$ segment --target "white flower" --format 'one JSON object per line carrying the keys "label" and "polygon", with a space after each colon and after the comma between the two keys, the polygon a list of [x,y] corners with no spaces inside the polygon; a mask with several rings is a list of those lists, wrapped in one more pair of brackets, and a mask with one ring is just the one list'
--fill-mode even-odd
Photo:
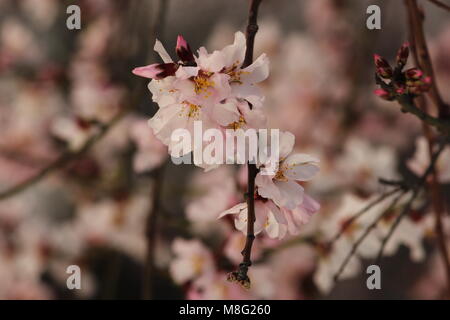
{"label": "white flower", "polygon": [[281,133],[280,140],[280,159],[277,165],[278,170],[275,174],[269,175],[264,175],[258,172],[255,182],[258,189],[258,194],[264,198],[271,199],[280,207],[293,210],[303,202],[304,188],[295,181],[307,181],[312,179],[319,170],[318,165],[319,160],[307,154],[290,154],[294,146],[295,138],[290,132]]}

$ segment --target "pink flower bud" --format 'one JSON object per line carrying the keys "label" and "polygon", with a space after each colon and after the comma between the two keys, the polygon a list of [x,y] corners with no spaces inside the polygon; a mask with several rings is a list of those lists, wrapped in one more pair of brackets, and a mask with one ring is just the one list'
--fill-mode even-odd
{"label": "pink flower bud", "polygon": [[175,73],[178,67],[178,65],[174,63],[164,63],[160,64],[154,64],[142,67],[140,67],[133,69],[132,73],[138,76],[160,80],[158,79],[163,79],[168,76],[173,76]]}
{"label": "pink flower bud", "polygon": [[387,68],[378,68],[376,69],[376,73],[381,77],[387,79],[388,79],[392,78],[393,74],[393,70],[389,67]]}
{"label": "pink flower bud", "polygon": [[391,68],[388,62],[384,58],[377,54],[374,54],[374,62],[377,68],[383,68],[387,69],[387,68],[391,69]]}
{"label": "pink flower bud", "polygon": [[399,67],[402,67],[406,65],[409,55],[409,46],[410,46],[409,42],[405,42],[400,48],[398,51],[396,59],[396,62]]}
{"label": "pink flower bud", "polygon": [[405,71],[405,75],[407,79],[414,80],[418,80],[422,78],[423,76],[423,71],[417,68],[412,68]]}
{"label": "pink flower bud", "polygon": [[186,63],[195,61],[194,56],[187,41],[186,41],[180,34],[177,39],[176,52],[179,57],[181,61]]}
{"label": "pink flower bud", "polygon": [[393,97],[392,96],[389,92],[383,89],[379,88],[379,89],[374,90],[375,95],[376,95],[381,98],[385,100],[392,100]]}

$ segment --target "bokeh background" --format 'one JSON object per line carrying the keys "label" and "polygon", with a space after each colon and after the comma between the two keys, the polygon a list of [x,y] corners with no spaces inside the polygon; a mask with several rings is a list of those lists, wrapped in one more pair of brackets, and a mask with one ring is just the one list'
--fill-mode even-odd
{"label": "bokeh background", "polygon": [[[248,0],[88,0],[72,1],[50,0],[0,0],[0,192],[27,181],[31,183],[0,199],[0,299],[285,299],[440,298],[445,287],[445,276],[430,227],[428,202],[418,208],[420,219],[408,217],[389,253],[381,262],[382,290],[367,290],[365,267],[372,263],[371,259],[357,258],[344,280],[334,285],[331,280],[340,262],[325,260],[319,244],[338,230],[343,221],[386,188],[378,183],[378,177],[393,179],[413,174],[423,161],[424,144],[421,123],[412,116],[401,113],[395,102],[385,102],[375,96],[373,52],[392,60],[397,50],[407,38],[405,9],[402,0],[264,0],[261,8],[255,55],[266,53],[271,60],[270,77],[262,84],[270,126],[295,133],[297,150],[321,158],[321,173],[305,188],[323,206],[300,234],[277,242],[261,234],[256,241],[252,271],[252,289],[248,291],[226,281],[226,274],[239,263],[244,239],[228,219],[216,220],[219,213],[242,201],[246,183],[244,168],[225,166],[207,173],[193,166],[172,164],[165,148],[153,135],[146,122],[157,110],[146,87],[146,81],[131,74],[132,68],[159,61],[151,49],[157,36],[172,54],[177,35],[182,33],[194,50],[204,45],[211,51],[232,43],[234,33],[246,27]],[[438,82],[445,99],[450,100],[450,14],[424,1],[419,1],[426,11],[426,31]],[[366,7],[377,3],[382,9],[382,30],[366,29]],[[82,290],[68,290],[66,267],[77,264],[82,269]],[[81,30],[68,30],[66,7],[75,3],[81,7]],[[450,157],[447,153],[442,164],[442,182],[448,196],[450,177]],[[41,181],[29,180],[41,174],[45,176]],[[207,272],[209,281],[200,281]]]}

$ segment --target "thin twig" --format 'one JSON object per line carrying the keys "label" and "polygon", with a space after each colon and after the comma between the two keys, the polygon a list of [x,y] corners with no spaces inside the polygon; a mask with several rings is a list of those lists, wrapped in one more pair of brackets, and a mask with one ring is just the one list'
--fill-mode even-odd
{"label": "thin twig", "polygon": [[338,269],[334,277],[334,281],[337,282],[343,271],[350,261],[353,256],[355,255],[357,250],[362,243],[367,237],[373,229],[375,229],[379,222],[389,213],[394,209],[400,199],[405,195],[406,191],[402,191],[401,193],[394,198],[389,207],[385,210],[368,226],[357,240],[352,246],[350,251],[345,258]]}
{"label": "thin twig", "polygon": [[138,80],[133,80],[137,83],[134,88],[129,97],[130,103],[120,111],[107,123],[98,125],[99,129],[95,134],[88,139],[86,141],[78,150],[74,151],[68,150],[64,152],[53,161],[51,162],[34,175],[26,180],[18,183],[15,185],[3,191],[0,191],[0,201],[17,195],[44,179],[54,172],[63,168],[70,163],[86,153],[112,129],[119,122],[130,112],[131,112],[140,99],[145,89],[145,79],[140,79]]}
{"label": "thin twig", "polygon": [[57,170],[62,168],[71,162],[84,154],[91,149],[91,148],[95,143],[103,138],[110,130],[113,127],[129,112],[130,108],[125,108],[120,112],[107,124],[100,126],[99,132],[89,138],[81,148],[76,151],[66,151],[55,160],[30,178],[0,193],[0,200],[12,197],[18,194],[39,182],[50,174]]}
{"label": "thin twig", "polygon": [[[255,201],[254,197],[255,189],[255,180],[258,170],[255,164],[248,163],[248,179],[247,202],[247,229],[246,242],[242,252],[243,260],[237,271],[230,274],[229,279],[240,283],[245,287],[250,287],[250,280],[247,274],[248,270],[252,263],[251,260],[251,254],[253,242],[255,238],[254,232],[255,214]],[[253,60],[254,43],[256,34],[258,30],[257,18],[258,16],[258,10],[262,0],[251,0],[249,12],[248,23],[246,33],[246,49],[245,58],[242,67],[242,69],[252,64]]]}
{"label": "thin twig", "polygon": [[426,112],[417,107],[414,103],[411,97],[404,95],[401,96],[396,99],[401,105],[404,111],[412,114],[416,116],[421,120],[427,124],[436,128],[440,131],[448,134],[450,131],[450,120],[434,117],[430,115]]}
{"label": "thin twig", "polygon": [[388,192],[384,193],[375,199],[360,210],[355,214],[347,221],[346,222],[339,231],[333,238],[330,243],[332,243],[336,242],[345,232],[350,226],[353,222],[363,215],[378,204],[380,203],[389,197],[395,194],[401,190],[403,190],[400,188],[396,188]]}
{"label": "thin twig", "polygon": [[440,144],[440,146],[437,152],[433,156],[427,169],[416,186],[414,186],[412,195],[406,204],[403,208],[400,214],[399,214],[389,230],[387,235],[383,238],[382,243],[377,256],[375,264],[379,264],[379,260],[380,261],[387,243],[392,236],[402,220],[410,211],[412,205],[414,201],[423,187],[429,175],[432,174],[435,165],[440,155],[446,146],[446,142]]}
{"label": "thin twig", "polygon": [[428,0],[428,1],[445,10],[450,11],[450,5],[444,3],[438,0]]}

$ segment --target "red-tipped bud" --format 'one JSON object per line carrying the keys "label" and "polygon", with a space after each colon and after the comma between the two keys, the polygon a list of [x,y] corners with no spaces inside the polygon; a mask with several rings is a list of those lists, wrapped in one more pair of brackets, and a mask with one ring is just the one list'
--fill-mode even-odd
{"label": "red-tipped bud", "polygon": [[383,89],[379,88],[379,89],[374,90],[375,95],[376,95],[381,98],[385,100],[392,100],[393,98],[392,94],[389,92]]}
{"label": "red-tipped bud", "polygon": [[180,35],[179,35],[177,39],[176,52],[179,57],[181,61],[186,63],[195,61],[194,56],[187,41]]}
{"label": "red-tipped bud", "polygon": [[416,80],[415,82],[410,82],[412,83],[408,84],[408,90],[410,94],[420,95],[421,94],[428,91],[430,89],[432,81],[431,77],[427,76],[420,80]]}
{"label": "red-tipped bud", "polygon": [[423,71],[417,68],[412,68],[405,71],[405,75],[408,80],[418,80],[422,78],[424,74]]}
{"label": "red-tipped bud", "polygon": [[425,77],[423,80],[424,84],[429,85],[431,85],[432,82],[432,78],[429,76]]}
{"label": "red-tipped bud", "polygon": [[406,88],[402,86],[403,87],[400,87],[396,88],[395,92],[399,95],[401,95],[405,94],[406,90]]}
{"label": "red-tipped bud", "polygon": [[399,67],[402,67],[406,65],[409,55],[409,46],[410,46],[409,42],[405,42],[400,48],[398,51],[396,58],[396,62]]}
{"label": "red-tipped bud", "polygon": [[377,68],[382,68],[386,69],[391,68],[388,62],[384,58],[377,54],[374,54],[374,62]]}
{"label": "red-tipped bud", "polygon": [[177,70],[178,69],[178,65],[174,63],[164,63],[160,64],[154,64],[142,67],[140,67],[133,69],[132,73],[138,76],[159,80],[169,76],[173,76]]}
{"label": "red-tipped bud", "polygon": [[392,68],[388,67],[389,68],[380,68],[380,67],[376,69],[376,73],[381,77],[387,79],[388,79],[392,78],[393,74],[393,72]]}

